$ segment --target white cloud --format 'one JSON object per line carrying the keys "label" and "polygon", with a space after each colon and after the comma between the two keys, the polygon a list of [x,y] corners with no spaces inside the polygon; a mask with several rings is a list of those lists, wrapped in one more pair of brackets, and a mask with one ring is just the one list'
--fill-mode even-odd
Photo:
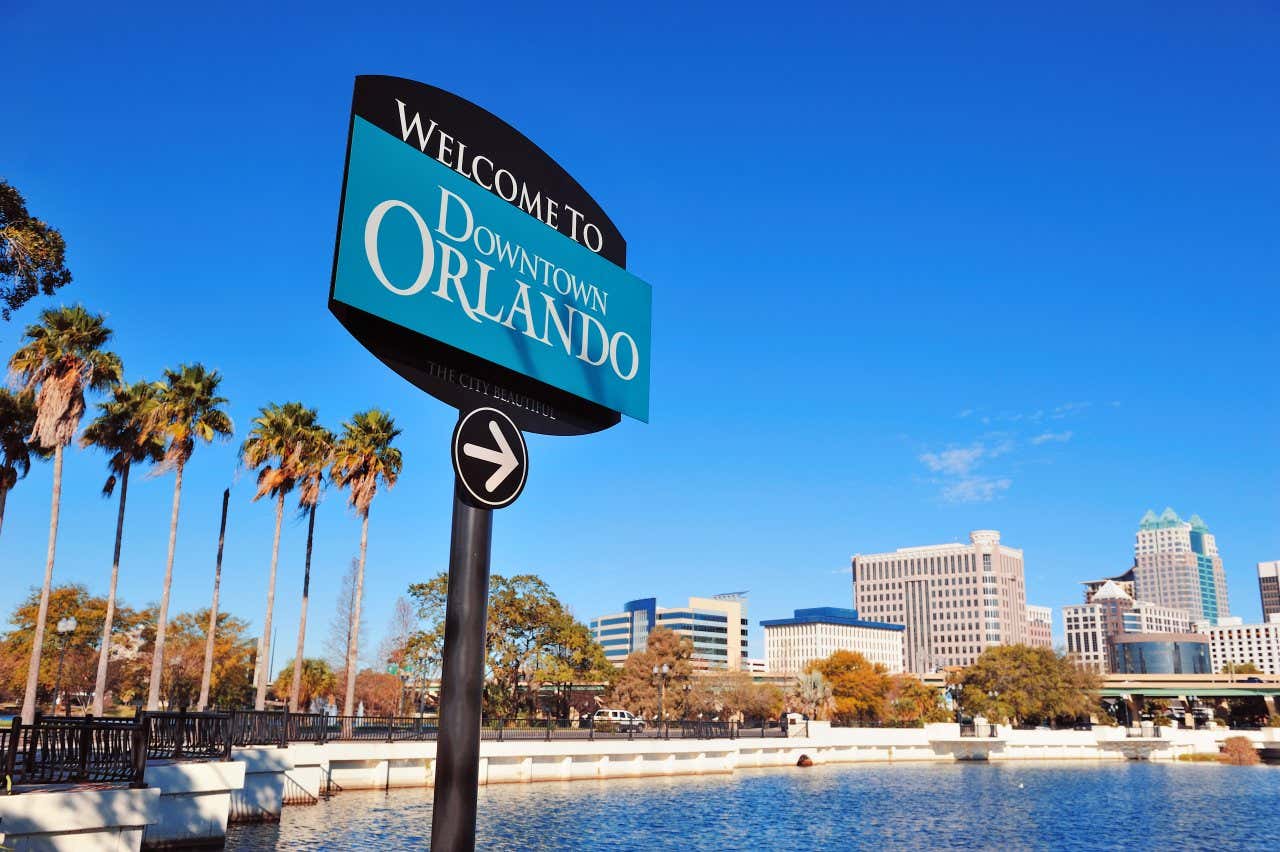
{"label": "white cloud", "polygon": [[1091,407],[1093,403],[1087,401],[1085,402],[1069,402],[1058,406],[1053,409],[1051,416],[1055,419],[1061,419],[1073,415],[1078,414]]}
{"label": "white cloud", "polygon": [[1052,442],[1064,443],[1070,441],[1073,436],[1073,432],[1069,430],[1061,432],[1045,432],[1030,439],[1031,444],[1036,445]]}
{"label": "white cloud", "polygon": [[942,495],[946,501],[962,503],[988,502],[1011,487],[1012,481],[1008,478],[992,478],[977,476],[967,476],[944,488]]}
{"label": "white cloud", "polygon": [[986,448],[980,443],[967,448],[954,448],[935,453],[927,452],[920,455],[919,460],[933,472],[959,476],[966,475],[975,467],[986,452]]}

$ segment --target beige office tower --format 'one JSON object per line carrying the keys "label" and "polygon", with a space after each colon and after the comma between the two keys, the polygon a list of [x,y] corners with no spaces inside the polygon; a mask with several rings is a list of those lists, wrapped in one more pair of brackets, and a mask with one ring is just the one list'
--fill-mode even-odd
{"label": "beige office tower", "polygon": [[1280,614],[1280,561],[1270,561],[1268,562],[1258,562],[1257,567],[1260,596],[1264,622],[1268,622],[1272,615]]}
{"label": "beige office tower", "polygon": [[1197,514],[1185,522],[1169,507],[1159,517],[1149,510],[1141,520],[1136,536],[1134,573],[1136,598],[1187,612],[1193,623],[1201,621],[1213,622],[1229,615],[1229,610],[1225,575],[1214,537]]}
{"label": "beige office tower", "polygon": [[889,553],[856,555],[852,559],[854,608],[866,619],[904,626],[904,663],[907,671],[924,674],[946,667],[970,665],[988,646],[1027,643],[1028,623],[1022,550],[1002,545],[998,530],[972,531],[969,545],[959,543],[903,548]]}

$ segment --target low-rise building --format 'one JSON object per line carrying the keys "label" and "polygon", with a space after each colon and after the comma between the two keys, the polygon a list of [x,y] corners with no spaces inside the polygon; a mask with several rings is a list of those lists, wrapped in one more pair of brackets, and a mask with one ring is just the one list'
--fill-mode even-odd
{"label": "low-rise building", "polygon": [[1052,609],[1047,606],[1042,606],[1027,604],[1027,611],[1028,628],[1027,633],[1027,644],[1034,647],[1052,648]]}
{"label": "low-rise building", "polygon": [[1086,603],[1063,608],[1067,653],[1087,668],[1102,673],[1111,671],[1115,639],[1128,634],[1190,633],[1192,629],[1191,617],[1187,612],[1133,599],[1126,589],[1133,587],[1113,578],[1097,584],[1086,583]]}
{"label": "low-rise building", "polygon": [[873,663],[881,663],[891,674],[904,671],[904,626],[862,619],[856,610],[831,607],[796,609],[793,617],[761,621],[765,635],[766,662],[770,674],[800,674],[809,662],[827,657],[838,649],[857,652]]}
{"label": "low-rise building", "polygon": [[606,657],[620,667],[631,652],[645,649],[649,632],[658,627],[666,628],[691,640],[693,647],[692,663],[696,669],[738,671],[743,669],[747,655],[748,627],[745,596],[737,593],[710,597],[690,597],[686,607],[666,608],[657,606],[656,598],[643,598],[625,603],[623,612],[601,616],[588,622],[594,637],[603,647]]}
{"label": "low-rise building", "polygon": [[1132,633],[1114,637],[1111,643],[1110,669],[1117,674],[1212,674],[1209,639],[1201,633]]}
{"label": "low-rise building", "polygon": [[1203,622],[1197,625],[1198,629],[1209,637],[1211,659],[1214,672],[1223,672],[1227,666],[1251,663],[1264,673],[1270,675],[1280,675],[1280,614],[1272,614],[1264,624],[1245,624],[1242,618],[1236,617],[1221,618],[1214,624]]}

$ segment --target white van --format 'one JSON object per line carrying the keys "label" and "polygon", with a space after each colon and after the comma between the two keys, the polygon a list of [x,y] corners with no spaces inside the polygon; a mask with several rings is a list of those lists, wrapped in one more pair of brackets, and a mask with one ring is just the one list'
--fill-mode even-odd
{"label": "white van", "polygon": [[614,709],[599,709],[592,715],[592,727],[601,732],[613,731],[626,732],[643,731],[645,727],[645,721],[627,711]]}

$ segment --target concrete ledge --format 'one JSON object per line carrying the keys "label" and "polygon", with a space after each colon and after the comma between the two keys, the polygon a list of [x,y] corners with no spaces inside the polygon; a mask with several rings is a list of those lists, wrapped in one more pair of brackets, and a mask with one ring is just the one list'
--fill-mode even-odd
{"label": "concrete ledge", "polygon": [[275,821],[279,819],[285,801],[287,774],[294,770],[296,757],[308,748],[318,748],[299,745],[285,750],[273,747],[235,749],[232,756],[235,763],[243,766],[244,780],[242,788],[231,793],[230,818],[232,822]]}
{"label": "concrete ledge", "polygon": [[158,819],[144,831],[142,849],[220,847],[224,844],[233,794],[240,791],[245,781],[245,764],[233,762],[154,763],[147,766],[146,775],[148,783],[159,789],[161,793],[158,809]]}
{"label": "concrete ledge", "polygon": [[5,843],[16,852],[33,852],[49,850],[60,852],[92,852],[106,850],[135,852],[140,849],[144,829],[159,818],[160,789],[69,790],[53,792],[32,792],[19,795],[0,797],[0,824],[4,831]]}

